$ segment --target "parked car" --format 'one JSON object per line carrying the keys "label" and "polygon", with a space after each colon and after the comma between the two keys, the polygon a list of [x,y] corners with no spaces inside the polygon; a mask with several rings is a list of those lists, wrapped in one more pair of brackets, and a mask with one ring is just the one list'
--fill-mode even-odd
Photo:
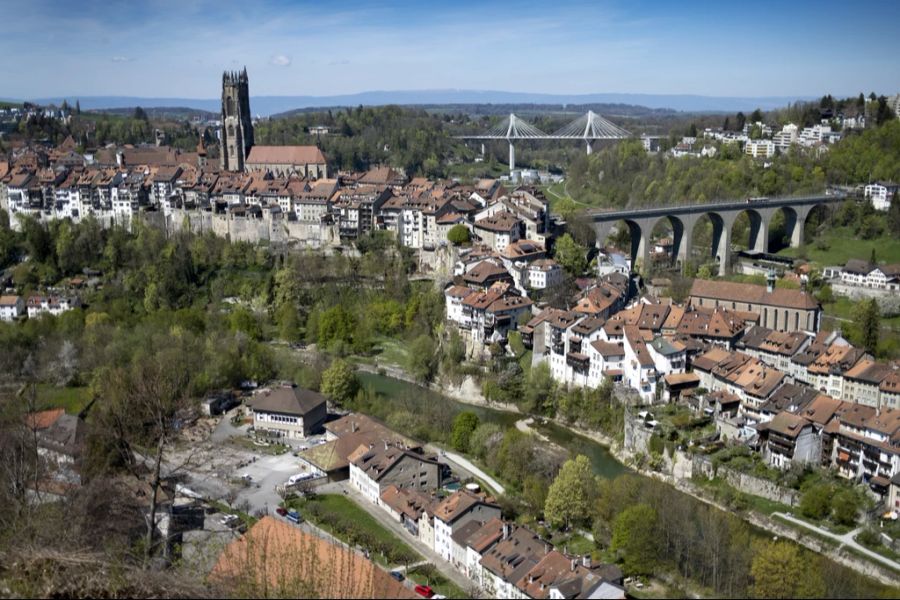
{"label": "parked car", "polygon": [[220,524],[232,527],[239,521],[239,516],[232,514],[224,514],[219,520]]}
{"label": "parked car", "polygon": [[286,517],[288,520],[297,524],[300,524],[303,520],[300,514],[295,510],[288,510]]}
{"label": "parked car", "polygon": [[414,589],[415,593],[425,598],[432,598],[434,595],[434,591],[430,586],[424,585],[416,585]]}
{"label": "parked car", "polygon": [[405,580],[405,578],[404,574],[403,574],[398,571],[390,571],[390,576],[397,580],[399,582],[401,582]]}
{"label": "parked car", "polygon": [[280,506],[276,508],[276,514],[283,517],[287,515],[288,513],[287,509]]}

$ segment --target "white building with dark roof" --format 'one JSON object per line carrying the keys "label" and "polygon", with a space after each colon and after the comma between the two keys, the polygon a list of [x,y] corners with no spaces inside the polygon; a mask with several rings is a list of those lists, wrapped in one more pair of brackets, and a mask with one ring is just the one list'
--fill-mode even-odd
{"label": "white building with dark roof", "polygon": [[324,396],[316,392],[291,385],[286,385],[275,388],[265,388],[257,391],[250,403],[253,414],[253,425],[256,432],[276,438],[301,439],[319,431],[324,424],[327,412],[327,402]]}

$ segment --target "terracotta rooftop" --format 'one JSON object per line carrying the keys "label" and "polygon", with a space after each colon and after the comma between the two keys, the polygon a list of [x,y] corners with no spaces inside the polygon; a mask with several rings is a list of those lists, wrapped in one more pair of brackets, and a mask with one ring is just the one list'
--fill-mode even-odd
{"label": "terracotta rooftop", "polygon": [[321,150],[315,146],[267,146],[253,145],[246,160],[246,164],[288,164],[292,165],[323,164],[327,162]]}
{"label": "terracotta rooftop", "polygon": [[725,301],[758,304],[779,307],[802,309],[814,309],[820,307],[813,296],[802,291],[776,288],[770,293],[765,286],[724,281],[712,281],[699,279],[694,280],[690,293],[691,297],[707,298]]}
{"label": "terracotta rooftop", "polygon": [[229,543],[220,555],[210,574],[211,580],[235,589],[249,591],[250,596],[263,595],[265,591],[286,597],[359,598],[416,598],[415,594],[372,562],[353,550],[332,543],[272,516],[265,516],[252,526],[245,535]]}

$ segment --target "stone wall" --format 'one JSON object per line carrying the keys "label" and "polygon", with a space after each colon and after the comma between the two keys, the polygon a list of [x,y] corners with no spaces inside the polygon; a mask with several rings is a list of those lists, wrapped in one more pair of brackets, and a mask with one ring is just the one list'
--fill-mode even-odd
{"label": "stone wall", "polygon": [[161,212],[149,212],[141,213],[141,218],[146,222],[163,229],[170,234],[187,228],[196,233],[212,232],[233,242],[243,241],[253,243],[265,242],[286,245],[297,244],[317,249],[335,248],[341,244],[336,225],[324,225],[318,222],[289,221],[284,219],[254,218],[237,216],[229,214],[217,214],[207,211],[173,209],[167,217]]}
{"label": "stone wall", "polygon": [[693,457],[693,463],[692,472],[698,476],[702,475],[709,479],[720,477],[731,486],[739,491],[764,498],[790,506],[794,506],[799,503],[800,495],[798,491],[781,486],[769,480],[737,471],[729,467],[721,465],[714,465],[711,459],[705,456],[698,455]]}

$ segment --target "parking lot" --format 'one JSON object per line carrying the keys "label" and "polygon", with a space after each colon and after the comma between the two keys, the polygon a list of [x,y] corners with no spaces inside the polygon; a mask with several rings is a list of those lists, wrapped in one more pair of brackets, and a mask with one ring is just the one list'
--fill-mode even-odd
{"label": "parking lot", "polygon": [[274,446],[252,444],[249,424],[232,425],[232,417],[243,409],[239,407],[222,416],[202,419],[189,432],[185,432],[185,443],[167,455],[169,465],[187,474],[186,485],[196,492],[208,498],[224,502],[234,507],[241,507],[251,514],[272,513],[281,500],[275,488],[285,483],[292,475],[308,472],[308,468],[293,453],[325,441],[323,433],[303,440],[294,440],[289,451],[278,454],[273,453]]}

